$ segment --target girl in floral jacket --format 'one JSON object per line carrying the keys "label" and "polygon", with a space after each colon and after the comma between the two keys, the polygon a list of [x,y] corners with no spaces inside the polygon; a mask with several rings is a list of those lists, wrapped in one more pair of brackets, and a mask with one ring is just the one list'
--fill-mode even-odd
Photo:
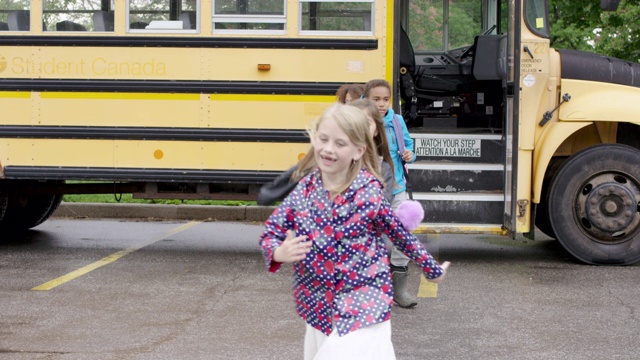
{"label": "girl in floral jacket", "polygon": [[441,267],[424,248],[420,241],[404,228],[384,198],[379,173],[378,156],[368,128],[368,120],[362,111],[350,106],[335,104],[326,110],[310,130],[311,143],[317,168],[304,177],[267,220],[261,239],[261,246],[269,271],[276,272],[283,263],[293,263],[296,311],[307,324],[305,339],[305,359],[395,359],[391,336],[390,316],[393,292],[386,246],[381,234],[386,234],[398,247],[421,267],[427,280],[438,282],[442,280],[448,265],[446,261]]}

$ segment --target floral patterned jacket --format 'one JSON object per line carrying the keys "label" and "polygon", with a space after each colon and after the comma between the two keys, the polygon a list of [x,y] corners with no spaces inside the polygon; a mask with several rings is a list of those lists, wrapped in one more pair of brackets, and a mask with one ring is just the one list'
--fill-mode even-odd
{"label": "floral patterned jacket", "polygon": [[405,230],[391,210],[389,202],[384,199],[380,182],[363,168],[346,192],[331,200],[329,192],[323,188],[320,173],[317,169],[303,179],[266,221],[260,244],[269,271],[277,272],[282,264],[272,260],[274,251],[286,239],[286,230],[294,230],[296,236],[306,235],[313,245],[305,260],[293,263],[295,310],[308,324],[327,335],[331,333],[334,324],[340,336],[361,328],[389,320],[391,311],[393,291],[386,245],[380,234],[384,233],[394,241],[396,247],[411,258],[422,268],[426,278],[433,279],[442,275],[443,270],[415,236]]}

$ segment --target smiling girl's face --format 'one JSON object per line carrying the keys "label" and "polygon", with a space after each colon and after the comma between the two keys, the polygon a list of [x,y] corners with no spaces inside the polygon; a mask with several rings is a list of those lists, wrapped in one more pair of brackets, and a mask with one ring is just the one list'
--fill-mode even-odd
{"label": "smiling girl's face", "polygon": [[334,185],[344,182],[347,177],[347,173],[352,162],[361,158],[365,150],[365,146],[358,146],[353,143],[347,135],[338,125],[332,117],[328,117],[319,124],[314,138],[313,145],[315,159],[322,173],[323,182],[327,185]]}

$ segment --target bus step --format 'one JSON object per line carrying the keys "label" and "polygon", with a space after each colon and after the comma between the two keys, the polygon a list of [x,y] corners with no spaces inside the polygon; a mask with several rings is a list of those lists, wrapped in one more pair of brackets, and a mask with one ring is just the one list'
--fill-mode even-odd
{"label": "bus step", "polygon": [[412,190],[418,192],[454,192],[477,191],[501,191],[504,187],[504,166],[500,164],[460,163],[429,161],[419,161],[408,165],[410,185]]}
{"label": "bus step", "polygon": [[413,199],[418,201],[422,204],[425,214],[423,222],[428,223],[466,223],[491,224],[502,223],[504,211],[504,193],[496,191],[494,192],[414,192]]}
{"label": "bus step", "polygon": [[426,234],[484,234],[507,235],[507,232],[501,224],[487,224],[465,223],[460,223],[456,224],[450,223],[422,223],[413,233]]}

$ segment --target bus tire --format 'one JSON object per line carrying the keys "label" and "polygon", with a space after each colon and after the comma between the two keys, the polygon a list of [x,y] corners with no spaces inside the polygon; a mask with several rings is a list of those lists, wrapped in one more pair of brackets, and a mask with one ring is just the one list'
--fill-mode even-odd
{"label": "bus tire", "polygon": [[640,168],[640,150],[618,143],[593,146],[580,151],[566,160],[552,181],[549,196],[549,216],[552,227],[557,239],[568,252],[582,262],[597,265],[611,264],[620,265],[630,265],[640,260]]}
{"label": "bus tire", "polygon": [[61,203],[63,198],[63,195],[55,195],[51,198],[50,207],[37,222],[32,226],[30,227],[34,227],[42,223],[48,219],[57,209]]}
{"label": "bus tire", "polygon": [[560,167],[566,159],[566,157],[554,157],[550,161],[544,176],[541,192],[541,199],[536,209],[535,220],[535,226],[546,235],[555,239],[556,237],[552,227],[549,215],[549,199],[550,185],[554,175],[555,175]]}
{"label": "bus tire", "polygon": [[18,197],[8,196],[4,215],[0,221],[0,232],[19,233],[27,230],[40,224],[49,218],[62,201],[62,195],[43,195],[41,196],[22,196]]}
{"label": "bus tire", "polygon": [[1,189],[0,190],[0,222],[2,222],[2,220],[6,211],[8,200],[7,194]]}

